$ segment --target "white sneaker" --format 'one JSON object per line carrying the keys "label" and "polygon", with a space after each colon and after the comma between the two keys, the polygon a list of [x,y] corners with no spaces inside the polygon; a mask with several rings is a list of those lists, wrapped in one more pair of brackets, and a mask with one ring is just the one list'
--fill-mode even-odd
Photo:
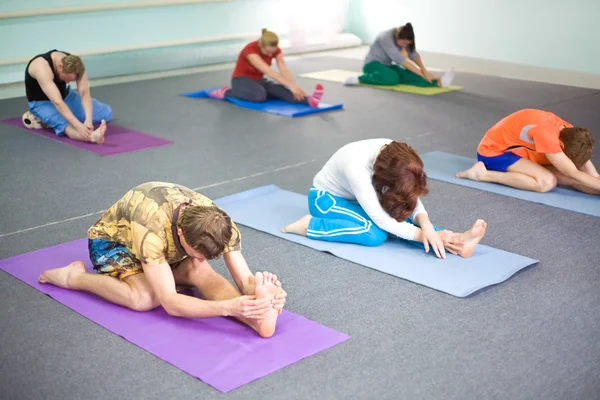
{"label": "white sneaker", "polygon": [[357,76],[351,76],[345,79],[344,84],[346,86],[351,86],[358,85],[359,81]]}
{"label": "white sneaker", "polygon": [[24,126],[29,129],[46,129],[48,126],[44,123],[42,121],[29,111],[26,111],[22,116],[22,121]]}
{"label": "white sneaker", "polygon": [[446,87],[450,86],[455,76],[455,68],[451,66],[451,69],[445,73],[444,74],[441,78],[441,86],[445,88]]}

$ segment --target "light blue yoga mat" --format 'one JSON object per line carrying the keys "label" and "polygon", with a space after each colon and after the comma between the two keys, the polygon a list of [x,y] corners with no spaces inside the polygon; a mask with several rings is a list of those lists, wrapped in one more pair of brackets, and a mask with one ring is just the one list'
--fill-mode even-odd
{"label": "light blue yoga mat", "polygon": [[[331,105],[324,103],[320,103],[318,107],[314,108],[307,105],[290,103],[279,100],[274,100],[270,99],[262,103],[256,103],[227,97],[224,99],[240,107],[246,108],[263,112],[290,117],[296,117],[344,108],[342,104]],[[219,88],[212,88],[199,91],[180,94],[182,96],[197,98],[206,98],[213,99],[208,96],[210,92]]]}
{"label": "light blue yoga mat", "polygon": [[446,259],[438,259],[431,251],[428,255],[424,250],[399,239],[390,238],[382,246],[370,247],[351,244],[324,242],[292,234],[280,232],[282,227],[300,218],[308,213],[307,196],[284,190],[274,185],[267,185],[216,200],[216,204],[225,210],[236,223],[321,251],[325,251],[343,259],[435,289],[459,297],[465,297],[483,288],[503,282],[520,270],[539,261],[482,245],[478,246],[471,258],[466,259],[449,254]]}
{"label": "light blue yoga mat", "polygon": [[568,188],[558,187],[547,193],[540,193],[521,190],[498,184],[485,182],[479,182],[466,179],[456,178],[455,173],[470,168],[478,160],[470,158],[436,151],[421,155],[427,175],[429,178],[507,196],[590,215],[600,216],[600,196],[587,194]]}

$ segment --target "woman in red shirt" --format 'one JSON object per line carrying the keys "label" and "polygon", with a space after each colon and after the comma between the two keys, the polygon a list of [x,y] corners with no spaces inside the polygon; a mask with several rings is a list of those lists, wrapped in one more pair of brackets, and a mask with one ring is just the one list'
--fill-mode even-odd
{"label": "woman in red shirt", "polygon": [[[283,55],[278,45],[279,41],[277,35],[263,28],[261,38],[246,45],[241,52],[238,57],[235,69],[232,75],[231,87],[225,86],[210,93],[210,97],[221,100],[225,97],[231,97],[253,102],[264,102],[269,98],[281,100],[292,103],[306,104],[312,107],[317,107],[323,95],[323,88],[321,84],[316,85],[314,93],[309,96],[296,84],[284,61]],[[270,65],[275,58],[280,72],[276,72]],[[264,79],[265,74],[277,83]]]}

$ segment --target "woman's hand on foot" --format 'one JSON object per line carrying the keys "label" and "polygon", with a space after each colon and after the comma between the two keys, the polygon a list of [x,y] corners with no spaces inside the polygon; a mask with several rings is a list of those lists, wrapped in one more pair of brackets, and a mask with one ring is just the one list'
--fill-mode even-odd
{"label": "woman's hand on foot", "polygon": [[463,235],[449,230],[438,231],[438,233],[441,236],[445,249],[452,254],[457,255],[461,252],[464,246],[464,242]]}
{"label": "woman's hand on foot", "polygon": [[438,79],[435,75],[431,74],[429,71],[425,71],[424,78],[430,83],[432,83],[433,80]]}
{"label": "woman's hand on foot", "polygon": [[294,98],[298,101],[300,101],[309,96],[299,87],[295,85],[290,86],[290,90],[294,96]]}
{"label": "woman's hand on foot", "polygon": [[435,230],[432,224],[430,222],[421,226],[423,241],[426,253],[429,253],[429,249],[431,245],[431,247],[438,258],[446,258],[444,243],[441,236]]}

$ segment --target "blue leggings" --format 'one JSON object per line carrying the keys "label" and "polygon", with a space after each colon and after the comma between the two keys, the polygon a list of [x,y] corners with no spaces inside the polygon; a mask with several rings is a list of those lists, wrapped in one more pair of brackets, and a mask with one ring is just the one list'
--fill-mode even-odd
{"label": "blue leggings", "polygon": [[[55,131],[56,135],[61,136],[65,136],[65,130],[69,124],[65,118],[59,112],[51,101],[31,101],[29,104],[29,111]],[[85,113],[79,93],[67,86],[67,95],[63,100],[77,119],[82,123],[85,119]],[[113,119],[111,107],[93,98],[92,99],[92,106],[93,124],[98,124],[104,119],[107,123]]]}
{"label": "blue leggings", "polygon": [[[359,204],[331,194],[326,191],[312,187],[308,195],[308,201],[309,211],[312,217],[309,223],[307,237],[312,239],[333,242],[351,243],[368,246],[377,246],[383,243],[388,237],[388,233],[376,225],[369,217]],[[416,241],[407,241],[413,245],[423,248],[423,243]],[[406,222],[416,225],[410,219]],[[437,232],[441,229],[434,227]]]}

